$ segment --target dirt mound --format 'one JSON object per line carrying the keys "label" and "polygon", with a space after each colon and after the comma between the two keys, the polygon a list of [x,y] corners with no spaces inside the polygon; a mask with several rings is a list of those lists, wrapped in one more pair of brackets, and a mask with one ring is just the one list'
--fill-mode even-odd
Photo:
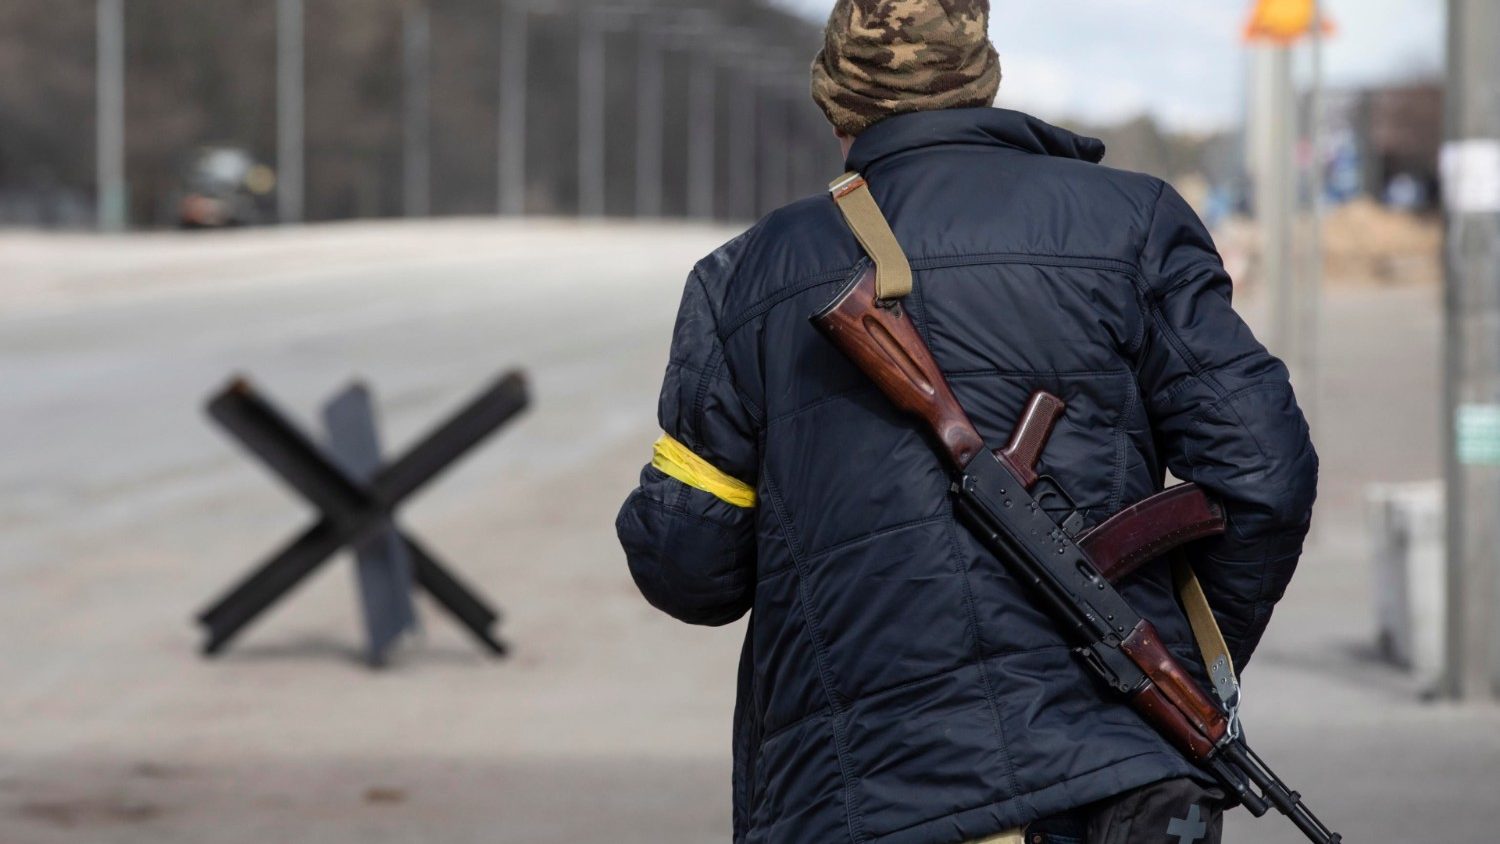
{"label": "dirt mound", "polygon": [[1415,215],[1386,208],[1366,198],[1328,210],[1324,228],[1325,272],[1329,282],[1375,283],[1380,284],[1438,283],[1442,277],[1441,263],[1443,232],[1439,217]]}
{"label": "dirt mound", "polygon": [[[1439,217],[1417,215],[1390,209],[1367,199],[1361,199],[1327,210],[1323,229],[1324,271],[1326,283],[1338,285],[1385,285],[1436,284],[1442,281],[1443,228]],[[1259,286],[1261,280],[1260,227],[1252,218],[1236,217],[1222,222],[1213,233],[1231,276],[1239,286],[1248,288]],[[1295,248],[1300,256],[1306,244],[1301,237]]]}

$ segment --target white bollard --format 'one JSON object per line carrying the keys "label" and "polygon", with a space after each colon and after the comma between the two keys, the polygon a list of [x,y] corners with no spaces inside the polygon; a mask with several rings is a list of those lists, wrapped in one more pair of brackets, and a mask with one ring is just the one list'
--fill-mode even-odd
{"label": "white bollard", "polygon": [[1444,496],[1441,482],[1371,485],[1366,488],[1367,522],[1373,561],[1378,644],[1381,655],[1395,664],[1408,669],[1416,677],[1424,693],[1434,693],[1441,676],[1444,650],[1445,621]]}

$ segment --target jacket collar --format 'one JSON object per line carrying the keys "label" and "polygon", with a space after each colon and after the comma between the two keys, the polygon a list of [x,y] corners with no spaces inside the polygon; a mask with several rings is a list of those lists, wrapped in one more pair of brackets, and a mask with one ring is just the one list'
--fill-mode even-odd
{"label": "jacket collar", "polygon": [[998,108],[981,107],[916,112],[892,116],[866,129],[854,141],[845,169],[862,172],[879,160],[891,155],[932,146],[956,144],[1007,147],[1030,153],[1078,159],[1096,163],[1103,159],[1105,148],[1101,140],[1078,135],[1020,112]]}

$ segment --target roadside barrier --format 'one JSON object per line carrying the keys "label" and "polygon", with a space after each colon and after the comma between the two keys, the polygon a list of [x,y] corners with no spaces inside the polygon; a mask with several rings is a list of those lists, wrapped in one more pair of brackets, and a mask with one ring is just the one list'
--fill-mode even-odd
{"label": "roadside barrier", "polygon": [[387,464],[382,464],[373,402],[368,388],[354,383],[325,404],[323,412],[328,448],[319,447],[243,377],[236,378],[206,404],[208,415],[295,491],[320,511],[319,519],[197,616],[208,635],[202,650],[206,656],[220,654],[237,634],[344,547],[354,551],[367,640],[366,658],[371,666],[383,665],[394,642],[417,625],[412,599],[413,587],[423,588],[493,655],[504,656],[507,647],[491,632],[500,615],[394,522],[395,511],[418,490],[526,408],[529,402],[525,375],[512,371],[499,379],[401,457]]}

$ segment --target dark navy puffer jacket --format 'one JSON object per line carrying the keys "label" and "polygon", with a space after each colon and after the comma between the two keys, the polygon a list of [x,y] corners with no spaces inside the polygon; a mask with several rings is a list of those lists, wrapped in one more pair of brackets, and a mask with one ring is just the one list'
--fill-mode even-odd
{"label": "dark navy puffer jacket", "polygon": [[[799,844],[969,841],[1164,778],[1187,775],[1192,768],[1127,707],[1102,696],[1062,639],[1002,566],[955,521],[946,472],[927,437],[808,323],[865,259],[831,199],[821,195],[780,209],[697,265],[686,284],[660,404],[661,426],[715,467],[755,488],[756,507],[737,507],[647,466],[616,525],[636,582],[651,603],[686,622],[720,626],[750,613],[734,724],[734,840]],[[1158,179],[1102,167],[1103,146],[1012,111],[970,108],[889,118],[858,137],[847,165],[864,173],[916,272],[909,309],[972,419],[992,447],[1002,446],[1030,394],[1044,388],[1068,403],[1042,464],[1095,522],[1162,487],[1165,471],[1222,495],[1231,521],[1227,536],[1196,545],[1190,553],[1241,668],[1246,664],[1293,572],[1310,518],[1318,464],[1284,366],[1260,345],[1230,306],[1231,285],[1206,231],[1179,195]],[[1192,635],[1173,594],[1168,566],[1157,562],[1126,582],[1124,596],[1156,625],[1177,656],[1202,672]]]}

